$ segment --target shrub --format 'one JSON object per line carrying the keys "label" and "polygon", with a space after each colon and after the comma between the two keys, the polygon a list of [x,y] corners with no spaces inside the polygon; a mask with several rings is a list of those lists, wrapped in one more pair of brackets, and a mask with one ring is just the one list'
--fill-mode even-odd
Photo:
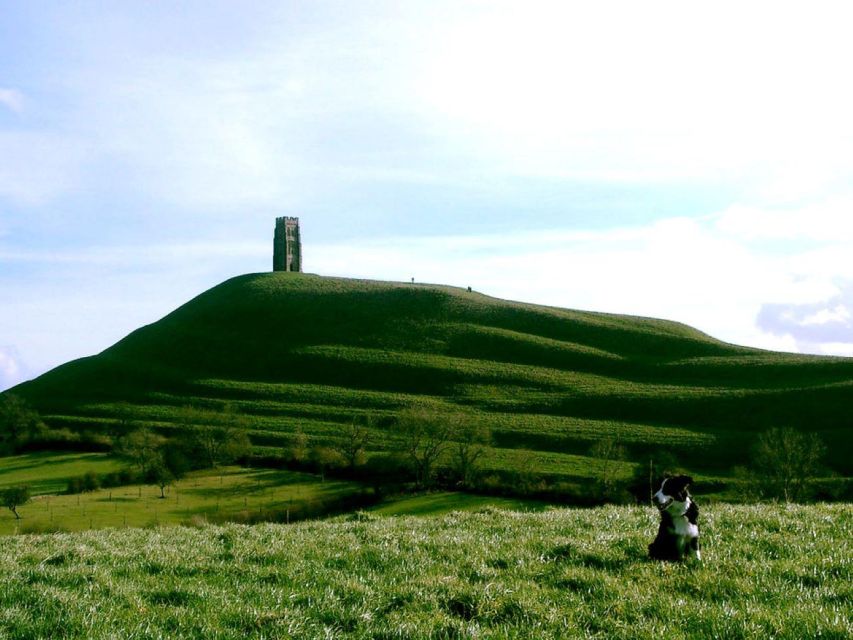
{"label": "shrub", "polygon": [[83,475],[81,481],[82,487],[82,491],[89,492],[97,490],[100,486],[100,480],[94,472],[90,471]]}

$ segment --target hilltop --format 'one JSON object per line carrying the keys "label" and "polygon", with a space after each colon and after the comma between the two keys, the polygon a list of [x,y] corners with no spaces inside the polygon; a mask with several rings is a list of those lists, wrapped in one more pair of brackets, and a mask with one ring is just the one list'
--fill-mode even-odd
{"label": "hilltop", "polygon": [[208,290],[155,323],[142,327],[100,354],[66,364],[12,390],[36,407],[53,427],[112,432],[128,419],[166,431],[175,426],[176,410],[184,405],[215,406],[231,401],[250,421],[253,444],[260,449],[286,446],[299,428],[319,442],[336,439],[341,425],[368,413],[375,416],[376,448],[393,433],[394,415],[415,401],[489,425],[496,441],[489,464],[500,469],[522,448],[534,451],[536,469],[559,476],[583,476],[590,444],[607,434],[617,437],[637,460],[664,447],[687,466],[714,474],[743,461],[751,435],[775,425],[817,432],[829,446],[831,465],[847,476],[852,466],[843,452],[849,440],[849,400],[853,384],[853,359],[781,354],[726,344],[685,325],[662,320],[555,308],[501,300],[454,287],[344,279],[282,272],[238,276]]}

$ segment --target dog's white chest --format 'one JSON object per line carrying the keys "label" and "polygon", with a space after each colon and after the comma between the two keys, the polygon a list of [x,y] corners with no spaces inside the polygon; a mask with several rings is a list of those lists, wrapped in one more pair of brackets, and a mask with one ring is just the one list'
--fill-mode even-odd
{"label": "dog's white chest", "polygon": [[690,523],[688,519],[684,516],[674,517],[673,522],[674,528],[676,535],[694,538],[698,537],[699,533],[698,527],[696,524]]}

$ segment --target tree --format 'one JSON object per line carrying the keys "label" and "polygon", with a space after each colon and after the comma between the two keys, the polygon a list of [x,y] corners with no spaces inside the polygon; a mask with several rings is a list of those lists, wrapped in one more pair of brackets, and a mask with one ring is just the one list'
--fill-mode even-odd
{"label": "tree", "polygon": [[338,450],[327,446],[317,446],[312,449],[311,456],[321,476],[321,481],[325,481],[325,475],[328,469],[344,466],[346,461]]}
{"label": "tree", "polygon": [[491,431],[487,426],[468,422],[460,425],[456,433],[456,439],[451,448],[452,453],[451,458],[453,469],[460,484],[464,487],[470,487],[473,481],[480,460],[485,453],[491,441]]}
{"label": "tree", "polygon": [[354,470],[359,466],[363,465],[365,461],[366,450],[370,441],[370,436],[369,427],[373,426],[373,420],[372,416],[367,416],[365,420],[365,424],[359,424],[355,419],[350,423],[344,426],[342,430],[342,438],[335,444],[335,448],[340,454],[349,469]]}
{"label": "tree", "polygon": [[526,449],[513,449],[510,455],[510,468],[513,470],[511,475],[514,492],[524,495],[528,495],[545,488],[544,478],[537,477],[536,469],[536,457],[533,451]]}
{"label": "tree", "polygon": [[399,439],[398,443],[401,451],[408,457],[413,469],[417,487],[423,487],[432,481],[435,465],[447,448],[449,443],[452,432],[450,425],[445,416],[436,414],[422,407],[413,407],[402,412],[398,417]]}
{"label": "tree", "polygon": [[133,466],[137,467],[142,477],[148,477],[154,465],[160,462],[160,450],[165,442],[165,438],[147,428],[139,428],[119,438],[115,450],[119,455],[128,459]]}
{"label": "tree", "polygon": [[411,467],[406,456],[400,450],[370,455],[365,463],[365,475],[372,483],[376,496],[381,495],[387,486],[399,485],[411,479]]}
{"label": "tree", "polygon": [[14,394],[4,394],[0,399],[0,444],[13,449],[20,444],[26,441],[35,439],[42,435],[46,428],[36,411],[29,407],[27,403],[20,397]]}
{"label": "tree", "polygon": [[816,434],[805,434],[790,428],[778,428],[774,427],[759,436],[752,449],[752,468],[763,494],[771,497],[782,498],[787,502],[796,502],[804,496],[807,480],[821,471],[821,460],[825,452],[825,447]]}
{"label": "tree", "polygon": [[147,477],[148,481],[159,487],[161,492],[160,498],[165,500],[165,487],[170,485],[176,478],[161,456],[157,461],[154,462],[150,469]]}
{"label": "tree", "polygon": [[176,480],[183,478],[189,468],[189,463],[180,449],[168,446],[164,442],[164,446],[159,450],[159,454],[149,471],[147,479],[160,488],[161,492],[160,499],[165,498],[165,487],[170,485]]}
{"label": "tree", "polygon": [[114,436],[120,437],[134,430],[137,426],[135,419],[135,411],[133,405],[125,401],[122,401],[116,404],[115,415],[115,421],[111,430]]}
{"label": "tree", "polygon": [[250,441],[246,432],[246,418],[239,414],[233,405],[225,405],[223,412],[203,411],[190,406],[184,408],[182,419],[187,437],[199,450],[210,468],[230,463],[247,454],[250,449]]}
{"label": "tree", "polygon": [[188,461],[181,450],[168,440],[146,428],[141,428],[123,436],[117,443],[116,452],[123,457],[128,458],[139,471],[141,477],[147,482],[157,485],[161,491],[161,498],[165,498],[165,487],[184,476],[189,467]]}
{"label": "tree", "polygon": [[615,438],[607,436],[599,440],[592,445],[589,455],[601,461],[597,476],[600,498],[613,497],[617,477],[618,463],[626,459],[627,455],[625,448]]}
{"label": "tree", "polygon": [[0,493],[0,497],[4,506],[11,510],[17,520],[21,518],[17,511],[17,508],[27,503],[30,499],[29,487],[25,486],[13,486],[5,489]]}
{"label": "tree", "polygon": [[301,426],[298,426],[293,437],[293,443],[290,448],[290,459],[298,463],[304,462],[308,456],[309,451],[308,446],[309,440],[307,435],[303,431]]}

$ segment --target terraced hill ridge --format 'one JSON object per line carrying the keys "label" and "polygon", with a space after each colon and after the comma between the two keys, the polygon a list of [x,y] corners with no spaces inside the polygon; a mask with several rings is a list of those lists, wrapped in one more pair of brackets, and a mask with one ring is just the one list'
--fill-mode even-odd
{"label": "terraced hill ridge", "polygon": [[298,273],[267,273],[238,276],[206,291],[157,322],[136,331],[98,355],[70,362],[13,389],[32,403],[53,426],[114,431],[131,420],[165,430],[173,428],[183,405],[215,406],[231,401],[250,422],[253,443],[258,448],[286,446],[299,428],[318,442],[331,441],[354,416],[374,415],[374,448],[382,449],[393,435],[395,414],[416,401],[460,419],[489,424],[495,437],[488,464],[500,469],[528,449],[538,470],[558,476],[584,476],[592,463],[585,455],[593,441],[607,435],[616,436],[637,460],[664,448],[689,467],[713,473],[743,460],[750,435],[775,425],[817,432],[829,446],[831,465],[847,476],[852,466],[844,451],[849,441],[853,359],[781,354],[726,344],[687,326],[663,320],[578,311],[505,301],[454,287],[332,278]]}

